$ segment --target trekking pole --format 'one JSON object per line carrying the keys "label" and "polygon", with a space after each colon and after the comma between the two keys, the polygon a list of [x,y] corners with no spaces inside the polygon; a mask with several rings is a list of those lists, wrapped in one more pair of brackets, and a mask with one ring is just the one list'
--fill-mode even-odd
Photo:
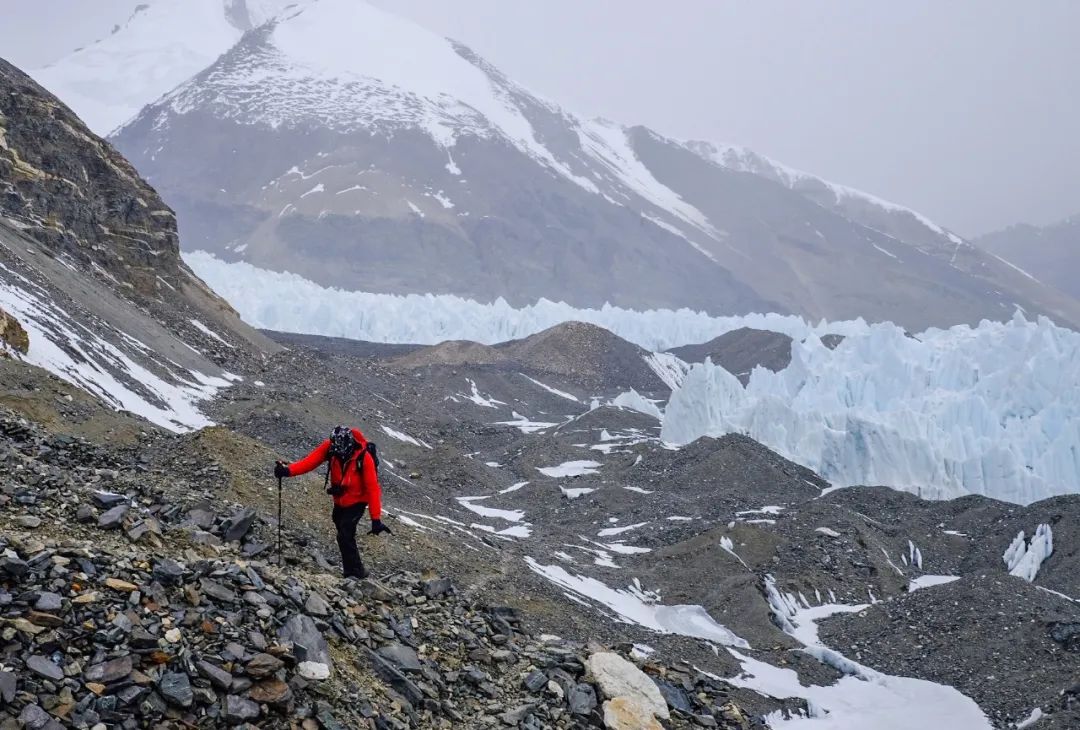
{"label": "trekking pole", "polygon": [[282,566],[282,541],[281,537],[282,523],[282,478],[278,476],[278,513],[277,536],[277,549],[278,563],[279,567]]}

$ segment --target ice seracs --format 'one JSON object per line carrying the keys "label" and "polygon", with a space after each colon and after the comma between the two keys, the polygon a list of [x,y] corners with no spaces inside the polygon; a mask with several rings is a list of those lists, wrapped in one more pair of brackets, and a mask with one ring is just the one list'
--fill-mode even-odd
{"label": "ice seracs", "polygon": [[977,327],[960,326],[911,336],[891,324],[872,325],[830,350],[814,335],[792,344],[792,363],[780,373],[756,368],[745,388],[727,371],[710,363],[693,366],[665,409],[662,439],[684,445],[701,436],[743,433],[838,485],[885,485],[914,492],[926,498],[949,498],[972,492],[1022,504],[1073,491],[1080,480],[1080,418],[1080,335],[1043,319],[1031,323],[1019,316],[1006,323],[983,322]]}
{"label": "ice seracs", "polygon": [[1010,575],[1022,578],[1028,582],[1034,581],[1043,562],[1050,557],[1053,552],[1053,535],[1052,528],[1047,524],[1040,524],[1030,541],[1026,541],[1024,531],[1020,531],[1003,554],[1003,558]]}
{"label": "ice seracs", "polygon": [[[721,317],[685,310],[636,311],[615,307],[582,309],[544,300],[518,309],[501,300],[483,303],[451,296],[373,294],[326,289],[295,275],[264,271],[245,263],[226,263],[203,252],[184,257],[200,276],[230,301],[250,323],[260,327],[382,342],[432,344],[453,338],[489,344],[522,338],[566,321],[591,322],[653,352],[704,341],[743,327],[783,333],[793,338],[791,365],[779,372],[755,369],[746,387],[723,368],[706,362],[687,369],[672,356],[651,357],[650,365],[676,388],[663,413],[663,439],[672,444],[686,444],[702,436],[741,432],[840,486],[871,484],[910,490],[928,499],[975,493],[1021,504],[1073,491],[1080,480],[1080,417],[1080,335],[1043,319],[984,323],[910,335],[894,325],[856,321],[809,324],[801,318],[769,314]],[[517,415],[510,424],[534,431],[554,426]],[[500,405],[481,393],[460,394],[485,408]],[[825,333],[845,336],[833,350],[820,342]],[[324,302],[333,299],[344,304],[327,313]]]}

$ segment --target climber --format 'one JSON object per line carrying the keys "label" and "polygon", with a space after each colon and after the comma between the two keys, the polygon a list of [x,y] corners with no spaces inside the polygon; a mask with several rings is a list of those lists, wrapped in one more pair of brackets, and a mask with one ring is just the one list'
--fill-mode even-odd
{"label": "climber", "polygon": [[334,428],[332,435],[300,461],[290,464],[279,461],[275,464],[274,474],[276,478],[294,477],[313,471],[323,463],[329,461],[326,478],[326,492],[333,497],[334,505],[332,516],[337,532],[337,541],[341,555],[345,577],[363,579],[367,574],[359,554],[356,541],[356,528],[366,509],[370,509],[371,523],[370,536],[393,532],[381,522],[381,489],[378,478],[379,459],[375,444],[366,440],[360,430],[339,426]]}

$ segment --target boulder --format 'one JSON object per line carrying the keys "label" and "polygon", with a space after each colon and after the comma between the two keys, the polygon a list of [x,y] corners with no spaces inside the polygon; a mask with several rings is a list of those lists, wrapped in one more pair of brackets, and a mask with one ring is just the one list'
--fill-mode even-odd
{"label": "boulder", "polygon": [[604,696],[610,699],[627,697],[659,718],[668,720],[669,714],[668,706],[656,684],[643,671],[620,655],[610,652],[597,652],[589,657],[587,666]]}
{"label": "boulder", "polygon": [[29,336],[18,320],[0,307],[0,351],[8,347],[24,355],[28,353],[29,343]]}
{"label": "boulder", "polygon": [[609,730],[663,730],[663,726],[657,721],[652,711],[646,708],[630,697],[623,696],[606,701],[603,706],[603,717],[605,727]]}

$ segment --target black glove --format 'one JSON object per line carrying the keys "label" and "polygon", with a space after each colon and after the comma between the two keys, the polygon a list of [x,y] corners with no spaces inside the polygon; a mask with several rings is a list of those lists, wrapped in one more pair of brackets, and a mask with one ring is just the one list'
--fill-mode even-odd
{"label": "black glove", "polygon": [[371,535],[378,535],[384,532],[388,534],[393,535],[392,531],[378,519],[372,519],[372,527],[368,534]]}
{"label": "black glove", "polygon": [[280,479],[290,477],[289,467],[283,461],[277,461],[274,468],[274,474],[275,478]]}
{"label": "black glove", "polygon": [[327,494],[333,497],[339,497],[345,493],[345,487],[342,485],[329,485],[326,489]]}

